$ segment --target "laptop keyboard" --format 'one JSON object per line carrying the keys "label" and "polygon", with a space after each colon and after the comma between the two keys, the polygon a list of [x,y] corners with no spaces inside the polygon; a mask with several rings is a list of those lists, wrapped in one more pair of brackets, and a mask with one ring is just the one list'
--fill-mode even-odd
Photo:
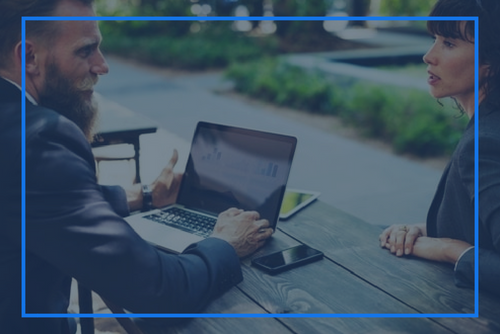
{"label": "laptop keyboard", "polygon": [[152,220],[156,222],[171,226],[203,237],[208,237],[212,232],[216,222],[216,218],[203,215],[173,207],[161,210],[162,211],[149,215],[143,217]]}

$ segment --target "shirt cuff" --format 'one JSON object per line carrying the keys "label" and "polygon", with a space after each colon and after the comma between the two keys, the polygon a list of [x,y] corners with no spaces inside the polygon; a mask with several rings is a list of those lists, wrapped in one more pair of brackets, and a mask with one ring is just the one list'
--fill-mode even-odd
{"label": "shirt cuff", "polygon": [[464,254],[468,252],[469,250],[474,248],[474,246],[470,246],[470,247],[463,251],[457,260],[455,264],[454,271],[458,270],[457,269],[458,264],[464,255]]}
{"label": "shirt cuff", "polygon": [[463,252],[456,263],[454,271],[454,282],[456,286],[464,288],[473,288],[475,279],[475,258],[474,247],[470,247]]}

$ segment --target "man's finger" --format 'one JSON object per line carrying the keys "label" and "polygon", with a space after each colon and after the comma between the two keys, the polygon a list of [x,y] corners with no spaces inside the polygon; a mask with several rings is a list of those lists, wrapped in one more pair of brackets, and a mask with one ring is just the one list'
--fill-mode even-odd
{"label": "man's finger", "polygon": [[251,219],[257,221],[260,217],[259,213],[255,211],[246,211],[242,213],[244,214],[244,215],[249,217]]}
{"label": "man's finger", "polygon": [[178,160],[178,153],[177,149],[174,149],[172,156],[170,159],[169,164],[168,162],[167,168],[173,169],[175,166]]}
{"label": "man's finger", "polygon": [[259,229],[263,229],[269,227],[270,225],[269,221],[266,219],[259,219],[261,220],[256,220],[255,223],[258,227],[259,225]]}
{"label": "man's finger", "polygon": [[258,235],[257,233],[256,239],[260,241],[264,240],[270,237],[273,233],[273,229],[271,228],[262,228],[261,230],[260,228]]}

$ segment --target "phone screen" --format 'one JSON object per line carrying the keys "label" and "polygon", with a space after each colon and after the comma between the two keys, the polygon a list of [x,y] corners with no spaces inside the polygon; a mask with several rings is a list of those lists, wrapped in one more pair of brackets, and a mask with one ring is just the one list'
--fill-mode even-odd
{"label": "phone screen", "polygon": [[267,255],[253,260],[253,264],[267,271],[276,272],[281,271],[320,259],[323,257],[323,253],[306,245],[300,245],[285,250]]}

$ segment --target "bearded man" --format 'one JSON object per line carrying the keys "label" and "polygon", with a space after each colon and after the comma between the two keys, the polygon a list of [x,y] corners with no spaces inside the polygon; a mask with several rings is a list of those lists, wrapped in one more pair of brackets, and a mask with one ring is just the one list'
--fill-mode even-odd
{"label": "bearded man", "polygon": [[[27,21],[24,55],[21,38],[21,16],[95,16],[91,0],[1,0],[0,5],[0,155],[2,159],[0,166],[0,325],[0,331],[7,334],[38,333],[64,334],[73,333],[75,329],[67,318],[21,318],[21,262],[22,258],[21,225],[21,199],[23,146],[21,138],[22,102],[25,98],[25,228],[25,301],[26,313],[66,313],[69,301],[71,279],[75,278],[82,284],[115,304],[132,312],[145,313],[189,313],[201,311],[206,304],[242,280],[239,258],[252,253],[273,233],[268,221],[259,219],[258,213],[232,209],[221,214],[211,237],[190,246],[180,255],[166,254],[154,248],[138,236],[122,217],[142,207],[142,188],[140,184],[127,191],[119,187],[97,185],[94,160],[89,142],[97,112],[93,97],[93,90],[99,76],[108,73],[108,65],[99,49],[101,35],[96,21]],[[171,161],[152,185],[153,206],[162,207],[175,199],[181,176],[172,172],[177,158],[175,152]],[[23,55],[25,59],[25,97],[21,92]]]}

